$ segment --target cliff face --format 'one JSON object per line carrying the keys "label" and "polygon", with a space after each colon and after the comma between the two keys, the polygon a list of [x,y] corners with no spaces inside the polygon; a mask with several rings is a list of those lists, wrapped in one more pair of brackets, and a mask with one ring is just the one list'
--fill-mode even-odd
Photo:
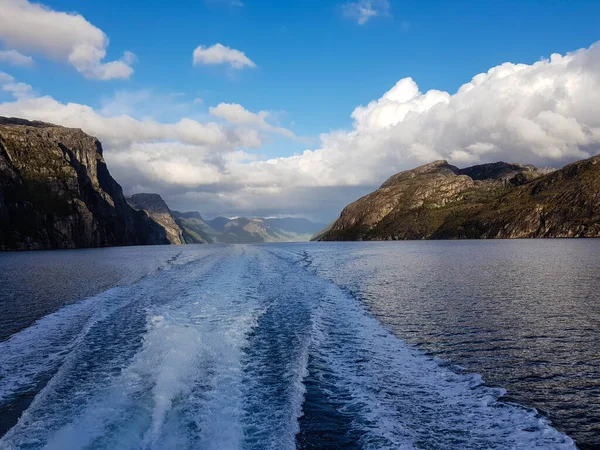
{"label": "cliff face", "polygon": [[20,119],[0,118],[0,249],[41,249],[116,246],[122,245],[163,244],[168,243],[165,231],[155,223],[131,209],[125,200],[120,186],[111,176],[102,155],[102,148],[99,141],[77,129],[70,129],[40,122],[31,122]]}
{"label": "cliff face", "polygon": [[487,238],[570,237],[600,237],[600,156],[569,165],[559,171],[551,172],[526,165],[501,163],[486,164],[463,169],[459,169],[442,160],[394,175],[376,191],[347,206],[333,226],[318,238],[322,240],[377,240]]}
{"label": "cliff face", "polygon": [[169,243],[175,245],[180,245],[185,244],[182,230],[175,220],[171,211],[160,195],[154,194],[139,193],[125,199],[134,209],[147,215],[152,220],[157,223],[165,230]]}

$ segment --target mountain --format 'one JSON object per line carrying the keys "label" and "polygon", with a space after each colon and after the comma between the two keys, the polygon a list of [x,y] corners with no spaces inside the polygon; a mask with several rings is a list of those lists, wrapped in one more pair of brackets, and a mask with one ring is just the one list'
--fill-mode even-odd
{"label": "mountain", "polygon": [[307,240],[323,226],[301,218],[242,218],[232,219],[221,217],[205,222],[199,213],[171,211],[159,194],[138,193],[126,198],[121,187],[111,176],[102,155],[102,145],[98,140],[78,129],[72,129],[47,123],[0,117],[0,250],[48,249],[163,244],[192,244],[218,242],[235,243],[297,241]]}
{"label": "mountain", "polygon": [[233,219],[222,217],[218,217],[211,220],[207,220],[206,224],[212,228],[216,233],[213,237],[214,242],[233,243],[280,242],[289,242],[308,241],[314,233],[323,228],[323,224],[317,224],[303,218],[250,218],[242,217]]}
{"label": "mountain", "polygon": [[78,129],[71,129],[40,122],[32,122],[21,119],[0,117],[0,250],[15,250],[93,247],[132,245],[165,244],[169,243],[165,230],[145,215],[131,208],[126,201],[121,187],[111,176],[102,155],[102,147],[99,141]]}
{"label": "mountain", "polygon": [[171,211],[176,222],[182,230],[185,243],[192,244],[213,243],[216,237],[220,233],[213,229],[206,223],[198,212],[189,212],[183,213],[176,211]]}
{"label": "mountain", "polygon": [[171,211],[160,195],[156,194],[140,193],[125,198],[131,207],[146,214],[152,220],[162,226],[166,233],[169,243],[173,245],[180,245],[185,244],[182,230],[175,220]]}
{"label": "mountain", "polygon": [[299,218],[285,217],[283,218],[270,218],[262,219],[263,221],[271,226],[289,233],[294,233],[298,235],[313,235],[322,229],[327,225],[319,223],[315,223],[305,218]]}
{"label": "mountain", "polygon": [[567,166],[557,171],[541,170],[529,165],[498,163],[480,165],[462,169],[450,165],[445,161],[439,161],[396,174],[389,179],[376,191],[347,206],[330,229],[319,236],[319,240],[372,240],[504,238],[579,237],[600,237],[600,155]]}

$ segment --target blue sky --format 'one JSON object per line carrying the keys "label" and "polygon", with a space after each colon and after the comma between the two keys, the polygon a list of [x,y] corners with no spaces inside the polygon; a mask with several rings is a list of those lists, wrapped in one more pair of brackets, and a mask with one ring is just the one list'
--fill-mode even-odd
{"label": "blue sky", "polygon": [[[243,5],[228,0],[152,1],[44,0],[44,6],[55,11],[79,14],[110,38],[105,61],[118,60],[126,50],[135,53],[134,71],[128,79],[99,80],[86,78],[70,65],[26,48],[35,61],[35,67],[16,67],[0,60],[0,70],[31,86],[36,96],[49,96],[63,104],[70,102],[88,106],[109,115],[127,114],[137,119],[152,118],[165,123],[178,121],[183,117],[203,122],[212,120],[208,109],[221,103],[240,104],[250,112],[270,111],[269,123],[292,130],[299,139],[289,139],[276,132],[263,140],[259,148],[251,150],[261,158],[284,157],[321,146],[319,135],[337,130],[351,130],[354,122],[351,116],[354,109],[379,98],[402,78],[412,77],[422,93],[435,89],[453,94],[475,75],[506,62],[532,64],[555,53],[562,54],[589,47],[599,39],[600,1],[413,1],[357,0],[370,5],[380,13],[362,24],[347,14],[349,1],[308,0],[298,1],[243,0]],[[257,65],[238,71],[224,65],[192,65],[192,53],[198,45],[209,46],[218,43],[241,51]],[[12,48],[0,33],[6,50]],[[0,99],[7,101],[9,94],[5,92]]]}
{"label": "blue sky", "polygon": [[[350,113],[355,107],[376,98],[402,77],[411,76],[422,90],[437,89],[453,92],[470,77],[505,61],[530,63],[556,52],[562,53],[589,45],[599,39],[600,1],[391,1],[389,16],[374,18],[362,26],[342,15],[342,2],[322,0],[283,1],[246,0],[241,7],[231,6],[227,0],[161,1],[150,0],[108,1],[86,0],[50,0],[43,3],[56,10],[78,12],[109,36],[108,59],[115,59],[127,49],[139,56],[132,79],[103,82],[86,80],[67,66],[49,63],[38,71],[23,71],[20,77],[41,92],[63,100],[99,106],[103,97],[110,96],[118,89],[154,89],[166,94],[180,92],[191,98],[201,97],[205,102],[197,107],[197,114],[205,112],[208,106],[224,102],[240,103],[250,110],[280,111],[283,124],[293,123],[297,135],[310,136],[351,125]],[[241,50],[257,64],[257,69],[229,75],[224,67],[191,67],[191,52],[199,45],[211,45],[216,42]],[[289,150],[281,148],[281,154],[288,154]],[[303,145],[291,143],[298,150]]]}

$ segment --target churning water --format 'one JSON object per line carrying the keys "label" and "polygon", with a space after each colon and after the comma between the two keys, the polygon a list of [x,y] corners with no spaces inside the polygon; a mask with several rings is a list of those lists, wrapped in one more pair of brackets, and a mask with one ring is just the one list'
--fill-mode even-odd
{"label": "churning water", "polygon": [[506,241],[500,242],[297,244],[128,248],[0,255],[0,448],[99,449],[286,449],[290,448],[443,449],[570,449],[576,446],[592,448],[600,442],[600,326],[600,241]]}

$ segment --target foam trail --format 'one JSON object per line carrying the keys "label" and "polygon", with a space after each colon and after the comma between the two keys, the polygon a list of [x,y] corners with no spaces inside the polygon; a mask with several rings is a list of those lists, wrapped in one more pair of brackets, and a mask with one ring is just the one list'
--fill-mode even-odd
{"label": "foam trail", "polygon": [[62,364],[63,360],[95,323],[104,319],[117,309],[131,300],[126,288],[113,288],[103,293],[75,304],[67,306],[55,313],[48,315],[30,327],[14,335],[6,341],[0,343],[0,404],[20,393],[34,387],[44,375],[52,373]]}
{"label": "foam trail", "polygon": [[[209,259],[176,265],[129,287],[106,293],[105,301],[95,298],[104,315],[82,301],[81,311],[87,311],[54,375],[13,428],[0,441],[0,448],[97,449],[293,449],[300,445],[358,446],[362,448],[511,449],[575,449],[571,439],[553,429],[536,411],[498,401],[503,391],[486,387],[477,375],[461,375],[396,338],[366,311],[361,302],[332,282],[321,278],[308,253],[296,254],[269,246],[217,247]],[[37,346],[41,328],[19,343]],[[65,324],[78,315],[66,312],[60,318]]]}
{"label": "foam trail", "polygon": [[389,448],[408,449],[421,448],[456,449],[500,448],[505,449],[575,449],[575,444],[569,437],[557,431],[534,410],[498,401],[505,391],[486,387],[479,376],[458,374],[442,362],[428,357],[418,350],[397,338],[368,313],[360,301],[329,281],[321,280],[324,295],[320,306],[321,312],[315,316],[315,330],[309,370],[319,393],[338,413],[351,418],[346,434],[358,441],[362,448],[372,449]]}
{"label": "foam trail", "polygon": [[[73,315],[69,313],[72,309],[82,308],[88,303],[93,304],[95,309],[103,312],[95,317],[86,330],[78,335],[71,347],[63,351],[60,368],[23,414],[19,421],[0,441],[0,448],[11,448],[45,442],[50,439],[54,432],[63,428],[67,430],[72,417],[79,416],[85,411],[90,414],[84,420],[88,426],[73,431],[72,442],[88,441],[95,434],[104,432],[91,424],[102,422],[102,415],[112,415],[111,420],[119,419],[119,414],[128,415],[118,409],[125,406],[123,390],[106,388],[117,379],[124,380],[123,385],[138,385],[142,379],[134,372],[124,370],[143,344],[143,333],[149,331],[146,318],[149,311],[166,307],[177,293],[179,287],[191,283],[196,283],[219,262],[219,258],[195,261],[144,279],[138,284],[124,288],[117,288],[118,295],[111,293],[103,294],[120,307],[106,310],[106,302],[102,302],[103,296],[95,297],[56,313],[60,320],[67,322]],[[36,343],[45,336],[40,330],[47,330],[48,334],[56,333],[56,320],[49,316],[31,329],[26,330],[20,335],[36,337],[32,342]],[[84,408],[95,396],[102,399],[96,410]],[[11,342],[28,343],[30,339],[22,339],[18,336]],[[60,339],[56,338],[56,345],[61,346]],[[81,430],[88,430],[90,438]],[[126,376],[118,378],[122,372]],[[19,357],[12,353],[13,358]]]}
{"label": "foam trail", "polygon": [[[0,405],[14,397],[21,395],[33,389],[58,370],[68,354],[78,345],[94,325],[102,321],[121,308],[149,294],[145,290],[144,276],[137,285],[116,287],[63,308],[42,318],[29,327],[0,343]],[[182,259],[181,252],[161,264],[159,271],[167,270],[178,264],[187,264],[196,260],[205,258],[208,256],[191,254]]]}
{"label": "foam trail", "polygon": [[304,398],[305,388],[303,381],[307,373],[308,353],[313,333],[313,318],[318,302],[319,293],[314,288],[311,277],[307,278],[307,272],[297,271],[294,263],[263,251],[260,261],[260,270],[263,275],[259,291],[260,296],[266,307],[251,338],[246,353],[246,374],[244,383],[246,432],[243,448],[278,449],[292,449],[296,447],[296,435],[299,430],[298,418],[302,415],[302,405]]}

